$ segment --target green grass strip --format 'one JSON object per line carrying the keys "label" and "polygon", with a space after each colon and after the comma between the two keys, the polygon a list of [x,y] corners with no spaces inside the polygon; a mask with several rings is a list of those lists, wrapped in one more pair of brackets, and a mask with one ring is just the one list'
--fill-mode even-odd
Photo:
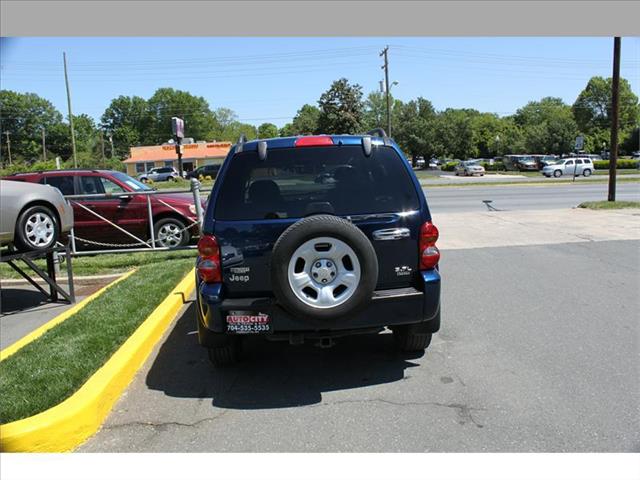
{"label": "green grass strip", "polygon": [[0,423],[7,423],[37,414],[60,403],[80,388],[94,372],[98,370],[165,298],[194,265],[193,259],[183,259],[163,262],[162,266],[154,264],[143,266],[138,271],[91,302],[83,309],[0,363]]}
{"label": "green grass strip", "polygon": [[[87,276],[105,274],[120,273],[129,270],[133,267],[151,264],[162,264],[170,260],[188,258],[192,258],[194,261],[197,254],[196,250],[180,250],[176,251],[156,251],[114,254],[103,254],[92,256],[81,256],[73,258],[73,270],[75,276]],[[0,266],[0,278],[5,279],[22,278],[19,274],[12,269],[9,265],[3,262]],[[46,267],[46,260],[37,260],[34,262],[42,268]],[[61,268],[62,272],[59,277],[64,280],[66,272],[66,266],[62,264]]]}
{"label": "green grass strip", "polygon": [[640,208],[640,201],[616,201],[612,202],[606,201],[592,201],[590,202],[584,202],[579,205],[580,208],[584,208],[598,210],[618,209],[635,208]]}

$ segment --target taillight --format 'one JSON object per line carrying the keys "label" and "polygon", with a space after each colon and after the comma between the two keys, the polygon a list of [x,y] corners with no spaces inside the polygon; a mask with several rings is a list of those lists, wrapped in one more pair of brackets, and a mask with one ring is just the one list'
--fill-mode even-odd
{"label": "taillight", "polygon": [[319,136],[310,136],[300,137],[296,139],[295,143],[295,147],[306,147],[323,146],[327,146],[334,145],[333,139],[330,136],[323,135]]}
{"label": "taillight", "polygon": [[436,226],[429,222],[425,222],[421,227],[419,244],[420,262],[420,266],[421,270],[425,270],[433,268],[438,264],[440,257],[440,253],[435,244],[439,236],[439,232]]}
{"label": "taillight", "polygon": [[220,283],[222,278],[221,271],[220,250],[215,236],[211,235],[203,235],[198,242],[198,251],[200,258],[197,269],[200,279],[206,283]]}

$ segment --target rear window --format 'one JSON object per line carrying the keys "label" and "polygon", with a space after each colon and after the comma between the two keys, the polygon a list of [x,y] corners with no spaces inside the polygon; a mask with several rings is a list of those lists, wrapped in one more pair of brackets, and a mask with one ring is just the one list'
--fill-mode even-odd
{"label": "rear window", "polygon": [[225,175],[216,203],[215,218],[221,220],[253,220],[269,218],[299,218],[315,213],[333,213],[337,215],[349,215],[397,212],[415,210],[419,207],[418,195],[402,159],[393,149],[386,147],[374,148],[371,157],[365,157],[361,146],[336,146],[332,147],[320,147],[277,149],[269,150],[265,161],[260,161],[255,151],[241,153],[234,156]]}

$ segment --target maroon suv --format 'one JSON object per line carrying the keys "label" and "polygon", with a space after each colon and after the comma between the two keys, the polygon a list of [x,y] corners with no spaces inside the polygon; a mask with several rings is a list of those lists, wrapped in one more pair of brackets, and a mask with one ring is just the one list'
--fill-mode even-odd
{"label": "maroon suv", "polygon": [[[146,195],[120,196],[121,193],[151,191],[150,187],[121,172],[105,170],[55,170],[16,174],[5,178],[15,181],[22,181],[53,185],[65,195],[111,194],[111,198],[89,198],[72,200],[74,215],[74,232],[77,247],[95,249],[126,244],[134,247],[136,240],[100,217],[104,218],[142,240],[150,240],[150,232]],[[186,245],[193,236],[198,236],[199,232],[194,201],[192,193],[152,194],[151,201],[156,246],[165,247],[176,247]]]}

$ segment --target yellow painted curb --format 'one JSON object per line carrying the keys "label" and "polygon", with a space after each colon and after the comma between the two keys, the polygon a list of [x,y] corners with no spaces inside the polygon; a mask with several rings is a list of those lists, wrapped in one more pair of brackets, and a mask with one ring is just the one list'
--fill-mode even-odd
{"label": "yellow painted curb", "polygon": [[73,395],[61,403],[39,414],[4,425],[0,425],[0,450],[7,452],[62,452],[72,450],[96,432],[123,391],[129,384],[171,322],[195,289],[195,273],[192,269],[165,299],[147,318],[105,364]]}
{"label": "yellow painted curb", "polygon": [[11,345],[0,352],[0,361],[4,360],[29,343],[38,338],[55,326],[61,323],[83,308],[90,302],[98,297],[108,289],[114,286],[131,275],[137,270],[134,269],[124,274],[104,287],[94,293],[48,322]]}

